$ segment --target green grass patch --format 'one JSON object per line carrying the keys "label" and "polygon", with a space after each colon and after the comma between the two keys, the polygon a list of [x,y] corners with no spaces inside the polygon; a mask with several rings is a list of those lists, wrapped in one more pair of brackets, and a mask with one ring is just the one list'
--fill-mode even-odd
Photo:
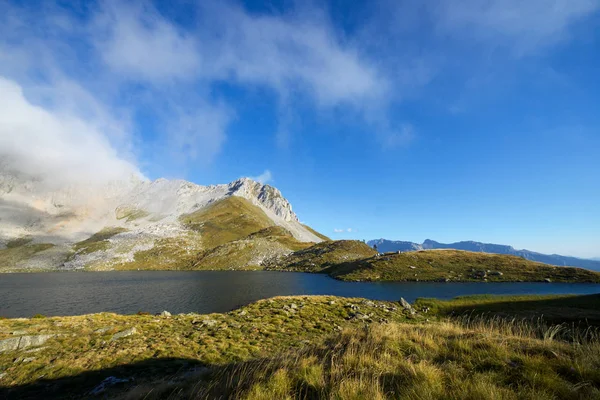
{"label": "green grass patch", "polygon": [[7,242],[6,247],[10,249],[19,247],[24,246],[32,242],[33,239],[30,237],[20,237],[22,238],[17,238],[9,241]]}
{"label": "green grass patch", "polygon": [[0,250],[0,268],[4,270],[12,270],[19,267],[21,263],[25,262],[38,253],[48,250],[55,246],[52,244],[44,243],[30,244],[24,242],[20,242],[25,244],[22,244],[16,247],[15,243],[10,247]]}
{"label": "green grass patch", "polygon": [[463,282],[474,281],[505,282],[573,282],[600,283],[600,273],[578,268],[553,266],[527,260],[523,258],[514,256],[452,250],[429,250],[423,251],[400,253],[389,253],[332,265],[322,271],[337,279],[353,281],[453,281]]}
{"label": "green grass patch", "polygon": [[188,228],[200,232],[202,236],[204,249],[208,249],[216,247],[232,241],[241,239],[253,233],[274,225],[268,216],[259,208],[247,200],[237,196],[231,196],[215,203],[208,207],[193,213],[184,215],[180,218],[181,222]]}
{"label": "green grass patch", "polygon": [[285,270],[305,272],[322,272],[332,266],[347,262],[363,259],[378,254],[371,247],[360,241],[344,240],[340,241],[328,241],[315,244],[305,249],[300,250],[282,259],[276,260],[267,269],[280,270]]}
{"label": "green grass patch", "polygon": [[417,308],[421,309],[427,307],[434,314],[445,317],[450,316],[463,316],[468,315],[526,319],[542,319],[552,324],[577,324],[595,326],[600,326],[600,294],[595,295],[578,296],[568,295],[544,295],[510,296],[481,295],[475,296],[462,296],[449,300],[427,299],[418,299],[415,304]]}
{"label": "green grass patch", "polygon": [[124,219],[128,222],[130,222],[147,217],[149,214],[147,211],[140,209],[132,207],[119,207],[116,211],[116,217],[119,221]]}
{"label": "green grass patch", "polygon": [[94,234],[89,238],[83,241],[81,241],[73,245],[73,250],[81,254],[87,254],[107,249],[109,244],[109,239],[116,235],[127,231],[127,229],[119,227],[107,227],[98,232]]}

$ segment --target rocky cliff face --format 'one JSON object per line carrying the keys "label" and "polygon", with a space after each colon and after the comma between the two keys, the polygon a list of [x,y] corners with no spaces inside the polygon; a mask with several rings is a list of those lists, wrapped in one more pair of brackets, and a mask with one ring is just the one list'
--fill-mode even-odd
{"label": "rocky cliff face", "polygon": [[298,218],[292,210],[291,204],[284,198],[279,190],[271,186],[262,184],[247,178],[242,178],[229,184],[229,194],[243,197],[271,211],[277,216],[285,221],[291,221],[298,222]]}

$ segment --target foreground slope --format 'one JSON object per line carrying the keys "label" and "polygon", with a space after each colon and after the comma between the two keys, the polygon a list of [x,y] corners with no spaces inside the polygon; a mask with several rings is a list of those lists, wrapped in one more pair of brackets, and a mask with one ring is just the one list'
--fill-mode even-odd
{"label": "foreground slope", "polygon": [[[43,398],[196,399],[295,399],[424,399],[591,399],[600,397],[600,338],[598,331],[585,325],[586,314],[580,311],[582,326],[553,326],[540,319],[542,311],[555,310],[555,315],[570,316],[574,310],[584,309],[591,296],[528,298],[529,310],[535,312],[537,304],[542,304],[535,319],[513,320],[510,311],[503,320],[486,311],[476,318],[469,310],[505,305],[511,298],[456,299],[469,307],[462,314],[449,317],[440,308],[424,308],[428,303],[416,303],[417,314],[412,314],[397,303],[321,296],[297,297],[281,297],[260,301],[225,314],[164,316],[99,314],[77,317],[21,319],[0,321],[0,396],[9,399]],[[445,301],[447,311],[453,305]],[[588,313],[594,312],[594,307],[587,307]]]}
{"label": "foreground slope", "polygon": [[[0,225],[0,271],[70,270],[85,269],[100,270],[123,269],[189,269],[199,265],[198,258],[200,253],[243,239],[250,245],[252,234],[270,227],[280,227],[276,249],[265,249],[264,259],[302,248],[298,243],[316,243],[321,241],[322,236],[299,222],[289,203],[276,188],[244,178],[226,185],[202,186],[183,181],[170,181],[162,179],[151,182],[133,179],[126,182],[117,182],[94,188],[79,187],[47,192],[37,191],[34,184],[21,184],[17,181],[0,180],[0,219],[13,222]],[[253,263],[261,257],[253,256],[251,260],[243,260],[244,265]],[[255,249],[263,248],[266,242],[261,239]]]}

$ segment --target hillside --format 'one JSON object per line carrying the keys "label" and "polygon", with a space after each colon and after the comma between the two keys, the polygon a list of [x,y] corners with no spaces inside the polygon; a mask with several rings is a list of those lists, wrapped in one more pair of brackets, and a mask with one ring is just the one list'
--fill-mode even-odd
{"label": "hillside", "polygon": [[[558,323],[571,321],[570,316],[576,314],[584,321],[598,321],[597,296],[466,297],[443,302],[424,299],[415,302],[416,313],[396,302],[387,302],[327,296],[295,296],[262,300],[224,314],[136,315],[96,314],[83,316],[0,320],[0,397],[8,399],[61,399],[65,398],[146,399],[322,399],[594,399],[600,397],[600,338],[598,330],[582,322],[578,324],[551,325],[542,315],[551,314]],[[506,319],[485,311],[504,309]]]}
{"label": "hillside", "polygon": [[552,265],[563,266],[571,266],[600,271],[600,260],[591,260],[553,254],[551,255],[543,254],[527,250],[517,250],[511,246],[486,243],[471,241],[465,241],[447,244],[441,243],[428,239],[421,244],[417,243],[402,241],[394,241],[382,239],[368,241],[369,246],[377,245],[379,252],[413,251],[417,250],[450,249],[510,255],[518,256],[526,259]]}
{"label": "hillside", "polygon": [[[276,188],[244,178],[225,185],[201,186],[183,181],[170,181],[162,179],[151,182],[133,179],[127,182],[115,182],[99,188],[70,188],[47,192],[35,187],[35,182],[24,183],[15,179],[9,180],[4,177],[0,182],[0,220],[15,222],[0,224],[0,272],[60,270],[173,269],[241,268],[259,265],[268,258],[280,256],[322,241],[323,236],[299,222],[289,203]],[[260,235],[252,235],[270,228],[280,228]]]}
{"label": "hillside", "polygon": [[325,269],[343,263],[359,260],[376,255],[377,252],[364,243],[359,241],[345,240],[340,241],[327,241],[319,243],[307,248],[273,260],[266,265],[266,269],[275,270],[282,270],[302,272],[321,272]]}
{"label": "hillside", "polygon": [[378,254],[362,242],[354,241],[341,241],[339,242],[323,242],[276,260],[276,265],[269,265],[267,269],[274,269],[320,273],[325,273],[337,279],[351,281],[425,281],[466,282],[470,281],[515,282],[521,281],[534,282],[600,282],[600,273],[579,268],[553,266],[528,260],[514,256],[452,250],[423,250],[414,252]]}

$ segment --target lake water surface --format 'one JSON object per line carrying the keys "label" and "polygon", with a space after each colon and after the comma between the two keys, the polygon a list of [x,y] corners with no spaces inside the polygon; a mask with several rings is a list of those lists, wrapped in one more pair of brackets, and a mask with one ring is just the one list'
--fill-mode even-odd
{"label": "lake water surface", "polygon": [[180,272],[135,271],[131,272],[73,272],[0,275],[0,317],[30,317],[37,313],[49,316],[64,315],[76,315],[101,312],[114,312],[122,314],[131,314],[141,311],[156,313],[165,310],[175,314],[193,312],[202,313],[225,312],[257,300],[279,295],[331,295],[351,297],[362,297],[377,300],[398,300],[401,296],[412,302],[418,297],[450,298],[461,295],[482,294],[582,294],[600,293],[600,284],[518,283],[405,283],[345,282],[335,280],[324,275],[299,273],[256,271],[200,271]]}

